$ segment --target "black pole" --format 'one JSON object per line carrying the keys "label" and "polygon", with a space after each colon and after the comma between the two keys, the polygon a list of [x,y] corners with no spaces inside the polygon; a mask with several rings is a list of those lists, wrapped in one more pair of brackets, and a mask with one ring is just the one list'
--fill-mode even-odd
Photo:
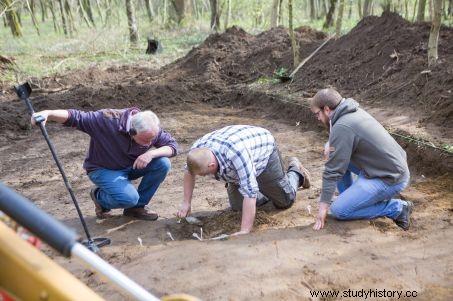
{"label": "black pole", "polygon": [[[60,163],[55,150],[51,142],[49,137],[45,126],[43,123],[44,120],[42,116],[35,116],[34,118],[36,122],[39,126],[42,133],[48,145],[54,159],[61,174],[67,189],[75,206],[76,210],[78,214],[86,235],[88,242],[84,244],[86,244],[89,249],[96,252],[98,247],[111,243],[107,238],[105,242],[103,242],[102,239],[97,239],[100,241],[97,247],[88,230],[86,223],[79,206],[70,184],[66,176],[63,168]],[[24,101],[31,115],[35,113],[29,98],[32,90],[29,84],[27,82],[21,85],[15,87],[17,95]]]}

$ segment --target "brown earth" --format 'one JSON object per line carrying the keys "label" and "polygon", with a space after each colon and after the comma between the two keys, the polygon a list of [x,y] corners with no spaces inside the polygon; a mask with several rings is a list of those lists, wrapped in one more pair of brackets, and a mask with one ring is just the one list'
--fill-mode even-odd
{"label": "brown earth", "polygon": [[[254,233],[224,241],[196,241],[191,234],[200,232],[199,227],[177,222],[174,216],[182,199],[182,174],[184,155],[172,159],[173,170],[151,203],[151,208],[160,212],[161,218],[155,222],[134,221],[121,216],[121,210],[116,218],[97,222],[89,195],[90,183],[81,166],[88,144],[88,137],[82,133],[50,124],[49,132],[94,236],[108,236],[113,244],[102,249],[101,256],[158,296],[176,292],[185,292],[207,300],[314,300],[308,290],[386,289],[418,291],[417,300],[448,300],[453,298],[452,229],[453,203],[452,156],[444,151],[398,137],[398,141],[406,148],[413,175],[412,185],[401,196],[415,201],[414,224],[408,232],[402,232],[389,220],[341,222],[329,219],[327,228],[319,233],[311,230],[317,206],[322,169],[321,148],[327,136],[317,125],[307,108],[307,99],[318,89],[329,85],[358,100],[383,123],[402,135],[416,135],[436,144],[453,143],[453,100],[451,91],[453,80],[453,31],[442,27],[439,50],[440,63],[426,72],[426,48],[429,24],[409,24],[393,13],[380,17],[368,17],[348,34],[328,44],[301,69],[292,83],[260,84],[257,79],[270,76],[279,67],[289,67],[291,62],[288,35],[284,28],[279,27],[255,36],[234,27],[221,34],[214,34],[184,57],[158,71],[131,65],[115,67],[106,70],[92,69],[41,79],[31,79],[34,89],[32,100],[36,110],[71,107],[91,110],[107,107],[137,106],[155,111],[161,118],[163,126],[176,137],[184,152],[194,140],[207,132],[228,124],[252,124],[267,127],[275,135],[284,156],[296,155],[313,172],[314,188],[299,192],[295,206],[286,211],[277,211],[270,204],[258,211]],[[37,129],[30,130],[26,107],[9,91],[0,98],[0,136],[1,180],[33,200],[38,206],[83,233],[77,215],[45,143]],[[204,238],[237,231],[240,217],[228,209],[228,202],[222,183],[202,178],[195,190],[193,211],[203,222]],[[46,248],[45,251],[108,300],[125,300],[113,288],[71,260],[63,259]],[[296,33],[301,45],[301,58],[306,57],[321,43],[325,35],[307,28],[299,28]]]}

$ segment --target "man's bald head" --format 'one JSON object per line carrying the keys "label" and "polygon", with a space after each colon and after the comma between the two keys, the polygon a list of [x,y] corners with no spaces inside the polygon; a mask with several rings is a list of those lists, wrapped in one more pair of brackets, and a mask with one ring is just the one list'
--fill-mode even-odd
{"label": "man's bald head", "polygon": [[313,98],[311,102],[311,107],[314,108],[323,108],[326,106],[333,110],[339,104],[342,99],[342,96],[335,89],[329,88],[319,90]]}
{"label": "man's bald head", "polygon": [[216,164],[213,159],[213,154],[211,150],[207,148],[197,148],[190,150],[187,156],[187,167],[190,174],[195,175],[206,175],[213,172],[212,163]]}

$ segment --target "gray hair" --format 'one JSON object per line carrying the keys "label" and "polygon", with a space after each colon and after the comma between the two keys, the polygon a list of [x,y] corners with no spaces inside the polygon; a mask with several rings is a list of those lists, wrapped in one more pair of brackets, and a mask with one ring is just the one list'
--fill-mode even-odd
{"label": "gray hair", "polygon": [[139,112],[131,117],[131,128],[135,129],[137,133],[145,132],[159,129],[160,125],[160,121],[156,114],[151,111],[147,110],[149,111],[145,111]]}
{"label": "gray hair", "polygon": [[313,98],[311,102],[311,107],[322,108],[326,106],[333,110],[334,109],[335,109],[342,99],[342,96],[335,89],[331,88],[327,88],[325,89],[319,90]]}

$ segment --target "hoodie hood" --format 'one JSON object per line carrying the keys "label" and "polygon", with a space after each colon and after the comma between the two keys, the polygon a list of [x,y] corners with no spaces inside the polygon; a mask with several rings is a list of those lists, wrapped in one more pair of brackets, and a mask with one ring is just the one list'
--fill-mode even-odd
{"label": "hoodie hood", "polygon": [[334,125],[339,118],[344,115],[358,111],[359,105],[355,100],[351,98],[346,98],[348,99],[343,99],[336,109],[333,112],[331,119],[331,124]]}

